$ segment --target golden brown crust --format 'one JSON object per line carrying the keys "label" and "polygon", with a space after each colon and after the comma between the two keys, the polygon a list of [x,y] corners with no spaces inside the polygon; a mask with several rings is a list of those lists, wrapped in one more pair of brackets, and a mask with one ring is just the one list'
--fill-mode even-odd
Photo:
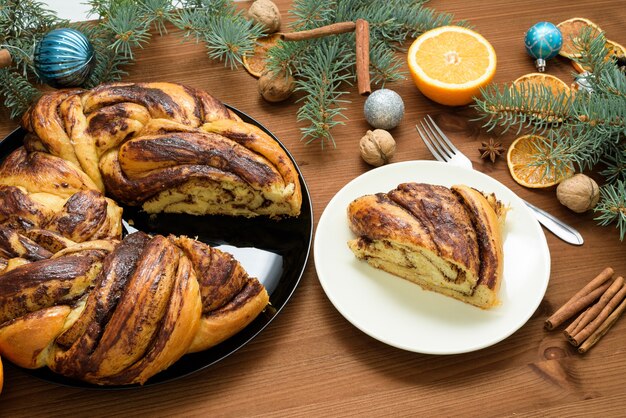
{"label": "golden brown crust", "polygon": [[[452,191],[458,194],[471,215],[476,231],[478,241],[481,265],[480,270],[479,286],[485,286],[496,297],[501,284],[504,258],[503,257],[503,244],[501,228],[500,227],[501,223],[494,209],[482,193],[474,189],[464,185],[456,185],[452,187]],[[497,304],[495,299],[491,301],[491,305]]]}
{"label": "golden brown crust", "polygon": [[229,254],[209,246],[199,241],[184,237],[174,237],[169,237],[185,254],[193,263],[195,273],[201,289],[202,311],[208,313],[224,305],[236,294],[240,292],[248,277],[242,266]]}
{"label": "golden brown crust", "polygon": [[187,352],[191,353],[205,350],[231,337],[240,331],[256,318],[259,314],[267,305],[269,301],[269,297],[264,287],[255,279],[251,279],[246,284],[241,292],[227,304],[219,309],[208,315],[203,316],[197,333]]}
{"label": "golden brown crust", "polygon": [[404,183],[388,193],[389,198],[410,212],[415,218],[419,220],[430,236],[434,243],[440,256],[447,259],[453,260],[464,266],[475,277],[478,273],[478,249],[476,243],[476,235],[469,216],[465,208],[455,197],[447,187],[420,183]]}
{"label": "golden brown crust", "polygon": [[56,338],[61,332],[71,309],[68,305],[60,305],[36,311],[24,316],[19,317],[5,324],[0,327],[0,351],[2,355],[18,366],[31,369],[46,366],[47,352]]}
{"label": "golden brown crust", "polygon": [[21,187],[29,193],[46,193],[68,198],[75,193],[85,190],[96,190],[96,186],[90,178],[75,165],[69,161],[51,155],[38,152],[29,153],[22,147],[7,156],[0,168],[0,185]]}

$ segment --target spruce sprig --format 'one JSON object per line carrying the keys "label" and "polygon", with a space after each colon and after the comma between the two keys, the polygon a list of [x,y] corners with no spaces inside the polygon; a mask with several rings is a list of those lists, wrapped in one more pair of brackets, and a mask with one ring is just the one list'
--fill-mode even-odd
{"label": "spruce sprig", "polygon": [[24,76],[17,72],[13,72],[5,68],[0,70],[0,94],[5,97],[4,105],[10,109],[12,119],[13,118],[20,116],[23,109],[27,109],[33,101],[37,99],[41,95],[40,91],[32,86],[28,80]]}
{"label": "spruce sprig", "polygon": [[243,55],[251,53],[254,49],[256,40],[264,34],[261,26],[246,19],[241,12],[237,10],[232,1],[224,0],[218,0],[210,1],[206,0],[199,2],[187,3],[187,7],[172,16],[170,20],[175,26],[184,31],[185,37],[194,38],[197,43],[201,41],[205,43],[208,55],[213,59],[222,61],[233,70],[241,63]]}
{"label": "spruce sprig", "polygon": [[600,190],[601,195],[599,203],[594,210],[598,215],[594,218],[600,225],[605,226],[615,223],[620,235],[620,240],[623,241],[626,234],[626,181],[619,180],[614,183],[603,186]]}
{"label": "spruce sprig", "polygon": [[[299,77],[296,82],[296,91],[301,91],[305,94],[301,100],[303,104],[297,113],[297,121],[311,121],[309,126],[302,129],[303,137],[310,142],[319,138],[324,138],[336,146],[334,139],[329,133],[332,128],[345,122],[338,120],[345,108],[338,105],[349,102],[341,97],[348,93],[339,88],[344,82],[351,83],[355,77],[348,71],[354,59],[354,51],[348,48],[349,42],[345,39],[354,35],[346,34],[335,37],[315,40],[309,55],[302,60],[299,69]],[[325,73],[326,77],[318,76]],[[325,146],[323,140],[321,146]]]}
{"label": "spruce sprig", "polygon": [[606,39],[603,33],[595,35],[590,30],[582,32],[575,42],[580,54],[574,58],[587,72],[576,76],[581,87],[576,92],[555,94],[549,89],[542,86],[529,88],[522,84],[491,85],[482,90],[482,99],[476,99],[474,106],[485,127],[490,130],[500,126],[503,130],[516,129],[518,134],[522,132],[547,136],[544,146],[536,151],[532,164],[541,167],[545,174],[562,173],[573,168],[581,171],[594,169],[601,162],[605,168],[599,172],[605,177],[606,182],[601,188],[601,200],[594,210],[600,225],[616,224],[622,241],[626,233],[625,189],[626,177],[626,75],[606,46]]}
{"label": "spruce sprig", "polygon": [[[397,53],[407,41],[427,30],[444,25],[452,24],[453,16],[424,7],[425,1],[403,0],[390,0],[383,2],[356,0],[295,0],[290,13],[293,18],[292,29],[296,31],[307,30],[344,21],[367,20],[370,28],[370,76],[375,85],[383,86],[387,83],[405,78],[405,74],[400,70],[404,62]],[[268,51],[268,68],[274,72],[284,72],[295,77],[299,91],[306,93],[299,101],[302,105],[297,119],[310,125],[301,128],[303,139],[309,142],[319,140],[323,148],[328,143],[337,146],[331,128],[343,123],[343,113],[349,86],[356,78],[355,57],[355,34],[344,34],[335,36],[343,41],[336,65],[311,66],[310,57],[328,57],[336,54],[336,49],[327,49],[330,44],[316,40],[307,40],[296,42],[280,42]]]}
{"label": "spruce sprig", "polygon": [[150,20],[141,6],[145,4],[143,1],[139,2],[134,1],[112,1],[105,13],[106,19],[103,19],[101,24],[114,34],[114,40],[110,47],[116,52],[133,60],[133,48],[141,47],[150,40]]}

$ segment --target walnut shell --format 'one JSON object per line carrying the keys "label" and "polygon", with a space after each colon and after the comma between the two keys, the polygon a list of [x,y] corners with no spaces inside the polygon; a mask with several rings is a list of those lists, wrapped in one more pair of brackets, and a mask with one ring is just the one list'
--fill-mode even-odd
{"label": "walnut shell", "polygon": [[273,102],[278,102],[283,101],[290,97],[295,89],[295,80],[291,75],[287,75],[283,73],[279,74],[275,74],[269,70],[265,70],[258,79],[258,84],[259,92],[266,101]]}
{"label": "walnut shell", "polygon": [[279,9],[271,0],[257,0],[249,7],[247,14],[248,18],[262,25],[267,33],[274,33],[280,28],[281,20]]}
{"label": "walnut shell", "polygon": [[577,174],[562,181],[558,186],[556,191],[559,202],[573,211],[579,213],[585,212],[593,208],[598,203],[599,197],[599,188],[597,183],[591,178],[583,174]]}
{"label": "walnut shell", "polygon": [[394,139],[390,133],[382,129],[377,129],[373,131],[368,131],[361,139],[359,143],[361,155],[364,161],[369,164],[377,167],[388,163],[395,153],[396,144]]}

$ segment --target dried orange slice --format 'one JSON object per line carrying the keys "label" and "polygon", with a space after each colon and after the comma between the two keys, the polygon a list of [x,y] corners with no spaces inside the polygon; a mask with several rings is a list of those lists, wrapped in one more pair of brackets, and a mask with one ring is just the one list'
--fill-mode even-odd
{"label": "dried orange slice", "polygon": [[409,70],[414,81],[419,90],[427,97],[440,104],[455,106],[465,105],[471,103],[474,97],[480,95],[480,88],[486,86],[493,78],[496,68],[496,54],[491,44],[482,36],[476,32],[466,28],[455,26],[445,26],[425,32],[414,41],[409,49],[407,58]]}
{"label": "dried orange slice", "polygon": [[569,95],[571,92],[570,87],[562,80],[552,75],[543,73],[530,73],[520,77],[513,82],[513,84],[518,85],[525,84],[529,89],[533,86],[540,86],[542,85],[550,89],[553,94],[556,95],[564,93]]}
{"label": "dried orange slice", "polygon": [[582,31],[586,28],[592,28],[591,36],[594,37],[601,32],[601,28],[593,22],[585,18],[575,17],[557,24],[557,28],[561,31],[563,39],[563,43],[558,55],[560,55],[571,59],[574,57],[579,57],[580,54],[574,43]]}
{"label": "dried orange slice", "polygon": [[[623,59],[626,55],[626,48],[620,44],[616,42],[610,40],[606,40],[605,47],[607,51],[607,61],[610,57],[614,57],[617,59]],[[572,61],[572,64],[577,72],[581,73],[587,70],[581,64],[575,61]]]}
{"label": "dried orange slice", "polygon": [[[550,89],[552,93],[555,97],[559,95],[563,94],[563,102],[565,102],[572,92],[572,89],[563,81],[557,77],[543,73],[530,73],[520,77],[513,82],[513,84],[519,86],[524,84],[524,91],[527,95],[533,88],[537,91],[541,91],[539,86],[544,86]],[[547,116],[547,121],[555,120],[553,116]],[[542,118],[546,116],[541,115]]]}
{"label": "dried orange slice", "polygon": [[280,34],[277,33],[259,38],[258,39],[254,51],[249,55],[244,55],[242,61],[244,68],[252,75],[257,78],[261,76],[266,67],[267,52],[271,47],[275,46],[280,38]]}
{"label": "dried orange slice", "polygon": [[573,175],[574,171],[570,166],[563,172],[557,172],[553,170],[546,171],[545,166],[535,165],[546,158],[544,154],[549,151],[549,140],[544,137],[536,135],[526,135],[518,138],[510,145],[507,154],[507,164],[510,172],[514,180],[520,185],[531,188],[544,188],[556,185],[564,179]]}

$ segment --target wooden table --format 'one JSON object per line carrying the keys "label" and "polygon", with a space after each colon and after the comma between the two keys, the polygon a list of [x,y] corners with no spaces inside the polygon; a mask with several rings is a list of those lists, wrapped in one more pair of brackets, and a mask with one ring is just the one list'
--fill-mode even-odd
{"label": "wooden table", "polygon": [[[502,157],[494,166],[479,159],[477,148],[489,135],[469,120],[469,109],[438,106],[421,95],[409,80],[389,85],[403,97],[407,111],[401,125],[392,132],[398,143],[395,161],[432,159],[412,128],[417,120],[428,114],[433,115],[463,152],[472,158],[476,168],[502,182],[522,197],[578,228],[586,240],[582,247],[570,246],[546,231],[552,259],[550,281],[545,298],[531,319],[512,336],[486,349],[461,355],[438,356],[418,354],[390,347],[362,333],[341,316],[326,297],[317,278],[312,257],[292,299],[268,328],[241,350],[208,369],[170,383],[129,391],[96,391],[61,387],[35,379],[10,365],[5,365],[5,386],[0,398],[0,416],[99,415],[153,416],[334,415],[463,415],[500,416],[504,415],[567,416],[579,412],[596,416],[623,416],[626,399],[626,349],[626,319],[622,318],[597,346],[584,356],[577,354],[560,333],[543,330],[544,319],[606,266],[612,266],[618,274],[626,274],[626,243],[620,242],[616,229],[596,226],[592,214],[576,215],[558,203],[553,190],[529,190],[512,181]],[[128,81],[162,80],[180,82],[204,89],[256,118],[276,133],[296,158],[312,195],[316,225],[328,201],[349,181],[370,169],[359,157],[358,140],[368,128],[362,111],[365,98],[352,91],[346,125],[335,130],[338,148],[321,150],[318,143],[302,143],[295,114],[299,106],[292,101],[276,104],[265,103],[257,93],[256,81],[242,69],[233,71],[209,60],[202,45],[181,42],[180,33],[172,29],[166,37],[155,36],[149,46],[137,52],[137,63],[129,69]],[[626,45],[623,27],[626,17],[623,0],[602,0],[565,2],[484,0],[480,2],[432,1],[432,7],[454,13],[457,18],[467,19],[493,44],[498,55],[497,82],[507,82],[535,69],[523,48],[524,31],[539,20],[557,22],[576,16],[586,17],[600,24],[609,38]],[[571,65],[560,57],[549,62],[548,72],[571,82]],[[17,126],[3,109],[0,114],[0,135],[5,135]],[[276,1],[285,17],[290,6],[289,0]],[[506,146],[514,139],[507,135],[503,139]]]}

